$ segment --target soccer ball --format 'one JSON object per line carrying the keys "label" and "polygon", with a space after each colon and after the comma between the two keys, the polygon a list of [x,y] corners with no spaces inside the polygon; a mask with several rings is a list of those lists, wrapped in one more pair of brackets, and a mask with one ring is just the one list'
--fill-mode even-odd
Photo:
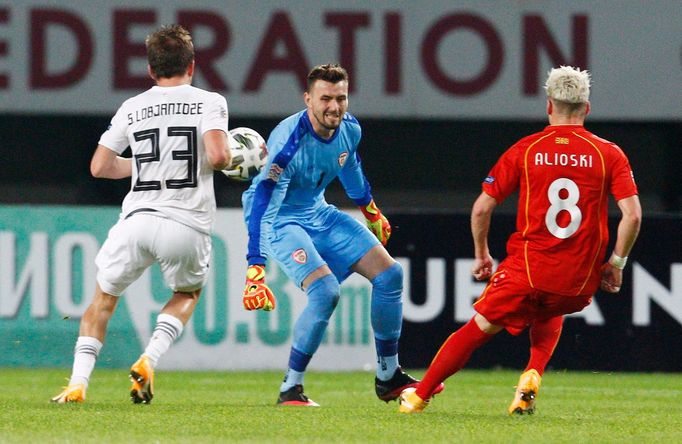
{"label": "soccer ball", "polygon": [[229,135],[228,140],[232,156],[232,164],[227,168],[221,171],[229,178],[238,181],[250,181],[257,175],[266,163],[268,153],[265,140],[259,133],[252,129],[244,127],[239,127],[229,131]]}

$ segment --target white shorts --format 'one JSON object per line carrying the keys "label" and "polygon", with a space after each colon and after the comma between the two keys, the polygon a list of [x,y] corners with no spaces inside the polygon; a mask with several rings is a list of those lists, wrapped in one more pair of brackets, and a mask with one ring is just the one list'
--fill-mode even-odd
{"label": "white shorts", "polygon": [[117,297],[150,266],[155,262],[159,264],[166,283],[173,291],[191,292],[202,288],[206,280],[211,251],[211,237],[194,229],[168,218],[152,213],[137,213],[126,219],[119,220],[110,230],[107,238],[97,255],[95,262],[98,269],[97,282],[103,291]]}

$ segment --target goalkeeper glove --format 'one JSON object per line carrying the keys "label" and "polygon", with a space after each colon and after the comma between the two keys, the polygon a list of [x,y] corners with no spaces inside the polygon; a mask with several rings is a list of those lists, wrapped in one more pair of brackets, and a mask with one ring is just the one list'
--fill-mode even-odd
{"label": "goalkeeper glove", "polygon": [[366,225],[384,246],[386,245],[391,234],[391,227],[389,222],[377,207],[373,199],[367,204],[369,205],[359,207],[366,220]]}
{"label": "goalkeeper glove", "polygon": [[247,270],[246,284],[243,295],[243,305],[246,310],[256,310],[261,309],[265,311],[270,311],[275,309],[275,297],[272,291],[265,283],[265,269],[264,265],[250,265]]}

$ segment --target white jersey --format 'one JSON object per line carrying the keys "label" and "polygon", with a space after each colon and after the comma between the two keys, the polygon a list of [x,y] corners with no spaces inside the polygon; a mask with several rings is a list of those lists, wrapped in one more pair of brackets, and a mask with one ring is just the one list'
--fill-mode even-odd
{"label": "white jersey", "polygon": [[102,135],[98,143],[120,154],[130,145],[133,157],[131,188],[123,202],[121,217],[125,217],[135,210],[149,209],[157,211],[163,215],[205,233],[211,233],[216,208],[213,184],[213,169],[208,161],[203,141],[203,134],[207,131],[217,129],[227,132],[228,124],[227,102],[223,96],[188,85],[170,87],[156,86],[124,102],[114,116],[108,129]]}

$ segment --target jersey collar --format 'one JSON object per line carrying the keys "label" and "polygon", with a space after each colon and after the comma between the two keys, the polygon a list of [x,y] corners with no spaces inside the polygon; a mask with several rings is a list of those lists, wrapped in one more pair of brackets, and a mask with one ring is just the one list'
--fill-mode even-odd
{"label": "jersey collar", "polygon": [[341,123],[338,128],[334,131],[333,135],[328,139],[323,138],[318,135],[315,131],[310,120],[306,110],[304,110],[302,115],[302,119],[306,127],[314,138],[322,143],[329,144],[335,140],[340,132],[341,127],[344,123],[345,117],[341,119]]}
{"label": "jersey collar", "polygon": [[556,129],[580,129],[584,128],[584,125],[578,124],[556,124],[554,125],[550,125],[546,126],[545,130]]}

